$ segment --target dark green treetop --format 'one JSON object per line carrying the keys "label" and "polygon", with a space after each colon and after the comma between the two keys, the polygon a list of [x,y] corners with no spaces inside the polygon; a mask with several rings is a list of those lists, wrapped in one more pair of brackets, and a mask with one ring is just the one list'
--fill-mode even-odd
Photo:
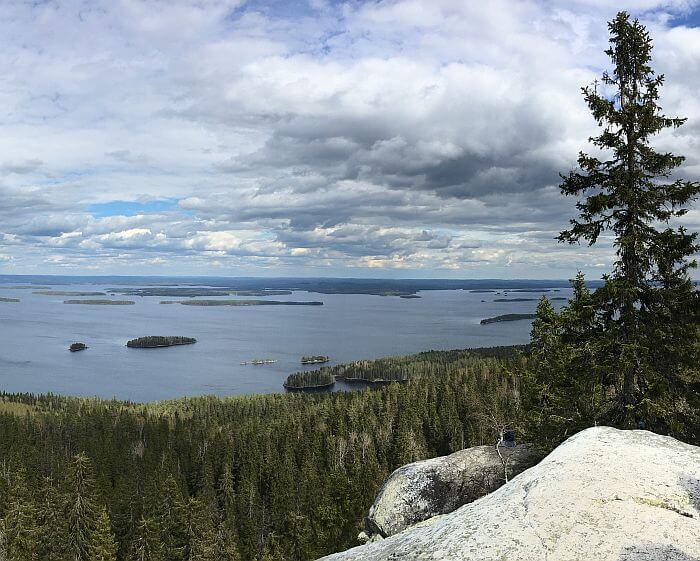
{"label": "dark green treetop", "polygon": [[[649,416],[654,408],[650,398],[660,379],[678,379],[692,361],[694,345],[687,344],[696,338],[694,321],[696,308],[694,288],[687,271],[696,265],[691,256],[698,251],[695,234],[674,225],[675,220],[685,214],[700,192],[700,183],[676,178],[672,173],[685,161],[683,156],[656,150],[650,140],[663,130],[679,128],[686,119],[665,116],[659,104],[659,90],[665,76],[656,74],[651,66],[652,41],[644,26],[621,11],[610,24],[610,48],[606,51],[614,67],[612,73],[604,73],[602,86],[583,87],[585,101],[602,132],[590,140],[603,156],[580,153],[578,160],[579,169],[563,176],[562,193],[580,198],[577,205],[580,215],[558,238],[562,242],[595,244],[604,233],[611,233],[617,257],[611,274],[604,277],[604,286],[596,292],[594,310],[602,324],[605,339],[598,342],[607,355],[603,360],[611,370],[620,374],[613,382],[613,404],[610,420],[629,427]],[[678,352],[681,341],[685,352]],[[658,372],[663,362],[665,373]]]}

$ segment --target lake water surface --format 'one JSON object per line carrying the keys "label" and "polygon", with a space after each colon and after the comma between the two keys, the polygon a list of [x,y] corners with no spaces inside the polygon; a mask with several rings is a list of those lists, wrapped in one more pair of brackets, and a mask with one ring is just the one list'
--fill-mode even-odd
{"label": "lake water surface", "polygon": [[[320,354],[332,357],[331,365],[354,360],[430,350],[507,345],[528,342],[530,320],[482,325],[478,323],[483,318],[508,313],[533,313],[536,301],[496,303],[493,298],[510,297],[538,298],[542,293],[495,292],[483,293],[460,290],[421,290],[419,299],[404,299],[393,296],[296,292],[288,296],[270,296],[270,300],[323,301],[324,306],[203,307],[159,304],[170,297],[115,296],[110,298],[136,300],[132,306],[105,306],[65,305],[62,301],[76,297],[38,295],[31,290],[0,288],[0,296],[20,298],[20,303],[0,302],[0,389],[11,392],[54,393],[145,401],[203,394],[227,395],[280,392],[286,375],[302,369],[299,362],[301,355]],[[197,344],[159,349],[128,349],[125,341],[143,335],[183,335],[197,338]],[[63,285],[51,287],[58,290],[97,291],[114,285]],[[87,343],[89,350],[70,354],[67,346],[76,341]],[[257,358],[276,359],[277,363],[261,366],[239,364]],[[570,296],[570,289],[561,289],[550,296]],[[346,389],[343,383],[336,383],[336,389]]]}

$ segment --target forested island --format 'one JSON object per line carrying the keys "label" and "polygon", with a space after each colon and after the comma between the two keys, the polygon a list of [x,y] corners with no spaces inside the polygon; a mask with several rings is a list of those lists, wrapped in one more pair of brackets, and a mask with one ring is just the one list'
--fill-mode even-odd
{"label": "forested island", "polygon": [[249,297],[250,296],[270,296],[289,295],[293,294],[291,290],[243,290],[231,291],[230,294],[232,295]]}
{"label": "forested island", "polygon": [[520,302],[537,301],[537,299],[533,298],[498,298],[493,300],[495,301],[493,302]]}
{"label": "forested island", "polygon": [[318,364],[325,363],[330,361],[330,357],[322,355],[313,355],[311,356],[303,356],[300,360],[301,364]]}
{"label": "forested island", "polygon": [[286,301],[264,300],[184,300],[182,301],[161,301],[160,304],[172,304],[176,303],[189,306],[209,306],[213,307],[218,306],[307,306],[322,306],[324,302],[318,301]]}
{"label": "forested island", "polygon": [[511,314],[505,314],[483,319],[479,322],[482,324],[487,324],[513,321],[534,319],[536,317],[535,314],[529,313],[513,313]]}
{"label": "forested island", "polygon": [[185,297],[229,296],[233,295],[238,296],[270,296],[289,295],[293,292],[289,290],[270,290],[266,289],[252,290],[232,290],[224,288],[198,287],[140,287],[138,288],[111,288],[106,290],[109,292],[123,295],[142,296],[162,296]]}
{"label": "forested island", "polygon": [[0,297],[0,302],[20,302],[20,299],[18,298],[4,297]]}
{"label": "forested island", "polygon": [[134,301],[126,300],[113,300],[105,299],[97,300],[92,299],[88,300],[66,300],[62,303],[73,305],[101,305],[105,306],[112,305],[133,305],[136,303]]}
{"label": "forested island", "polygon": [[85,350],[88,348],[86,344],[79,342],[76,343],[72,343],[69,348],[70,353],[71,352],[77,352]]}
{"label": "forested island", "polygon": [[525,292],[529,293],[536,292],[541,293],[558,292],[560,289],[552,288],[517,288],[513,289],[509,289],[508,292],[518,292],[522,293]]}
{"label": "forested island", "polygon": [[179,336],[147,336],[129,340],[126,344],[127,347],[134,348],[155,348],[172,346],[193,344],[197,342],[196,338]]}

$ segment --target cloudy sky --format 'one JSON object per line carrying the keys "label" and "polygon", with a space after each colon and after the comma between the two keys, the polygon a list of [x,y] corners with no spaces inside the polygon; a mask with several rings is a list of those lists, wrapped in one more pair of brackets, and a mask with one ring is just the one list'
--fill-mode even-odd
{"label": "cloudy sky", "polygon": [[[0,273],[281,275],[334,276],[567,278],[579,268],[597,277],[610,265],[611,253],[604,243],[593,248],[558,245],[553,238],[574,214],[573,201],[558,194],[558,173],[569,171],[595,128],[578,91],[606,69],[607,20],[624,7],[646,23],[655,40],[655,66],[668,77],[662,100],[666,112],[689,117],[689,123],[656,143],[687,155],[684,176],[700,180],[700,1],[621,0],[528,1],[414,0],[353,1],[303,0],[3,0],[0,21]],[[700,223],[700,212],[692,211],[685,222],[695,230]]]}

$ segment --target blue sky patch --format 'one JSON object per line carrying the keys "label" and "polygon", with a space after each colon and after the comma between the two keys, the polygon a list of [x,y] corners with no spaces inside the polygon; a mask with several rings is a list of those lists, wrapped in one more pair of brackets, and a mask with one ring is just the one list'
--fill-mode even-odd
{"label": "blue sky patch", "polygon": [[688,27],[700,27],[700,6],[682,15],[677,17],[672,20],[672,26],[678,26],[682,25]]}
{"label": "blue sky patch", "polygon": [[161,200],[146,202],[145,203],[129,201],[113,201],[106,203],[100,203],[89,205],[86,210],[95,218],[102,218],[112,216],[129,216],[178,210],[178,200]]}

